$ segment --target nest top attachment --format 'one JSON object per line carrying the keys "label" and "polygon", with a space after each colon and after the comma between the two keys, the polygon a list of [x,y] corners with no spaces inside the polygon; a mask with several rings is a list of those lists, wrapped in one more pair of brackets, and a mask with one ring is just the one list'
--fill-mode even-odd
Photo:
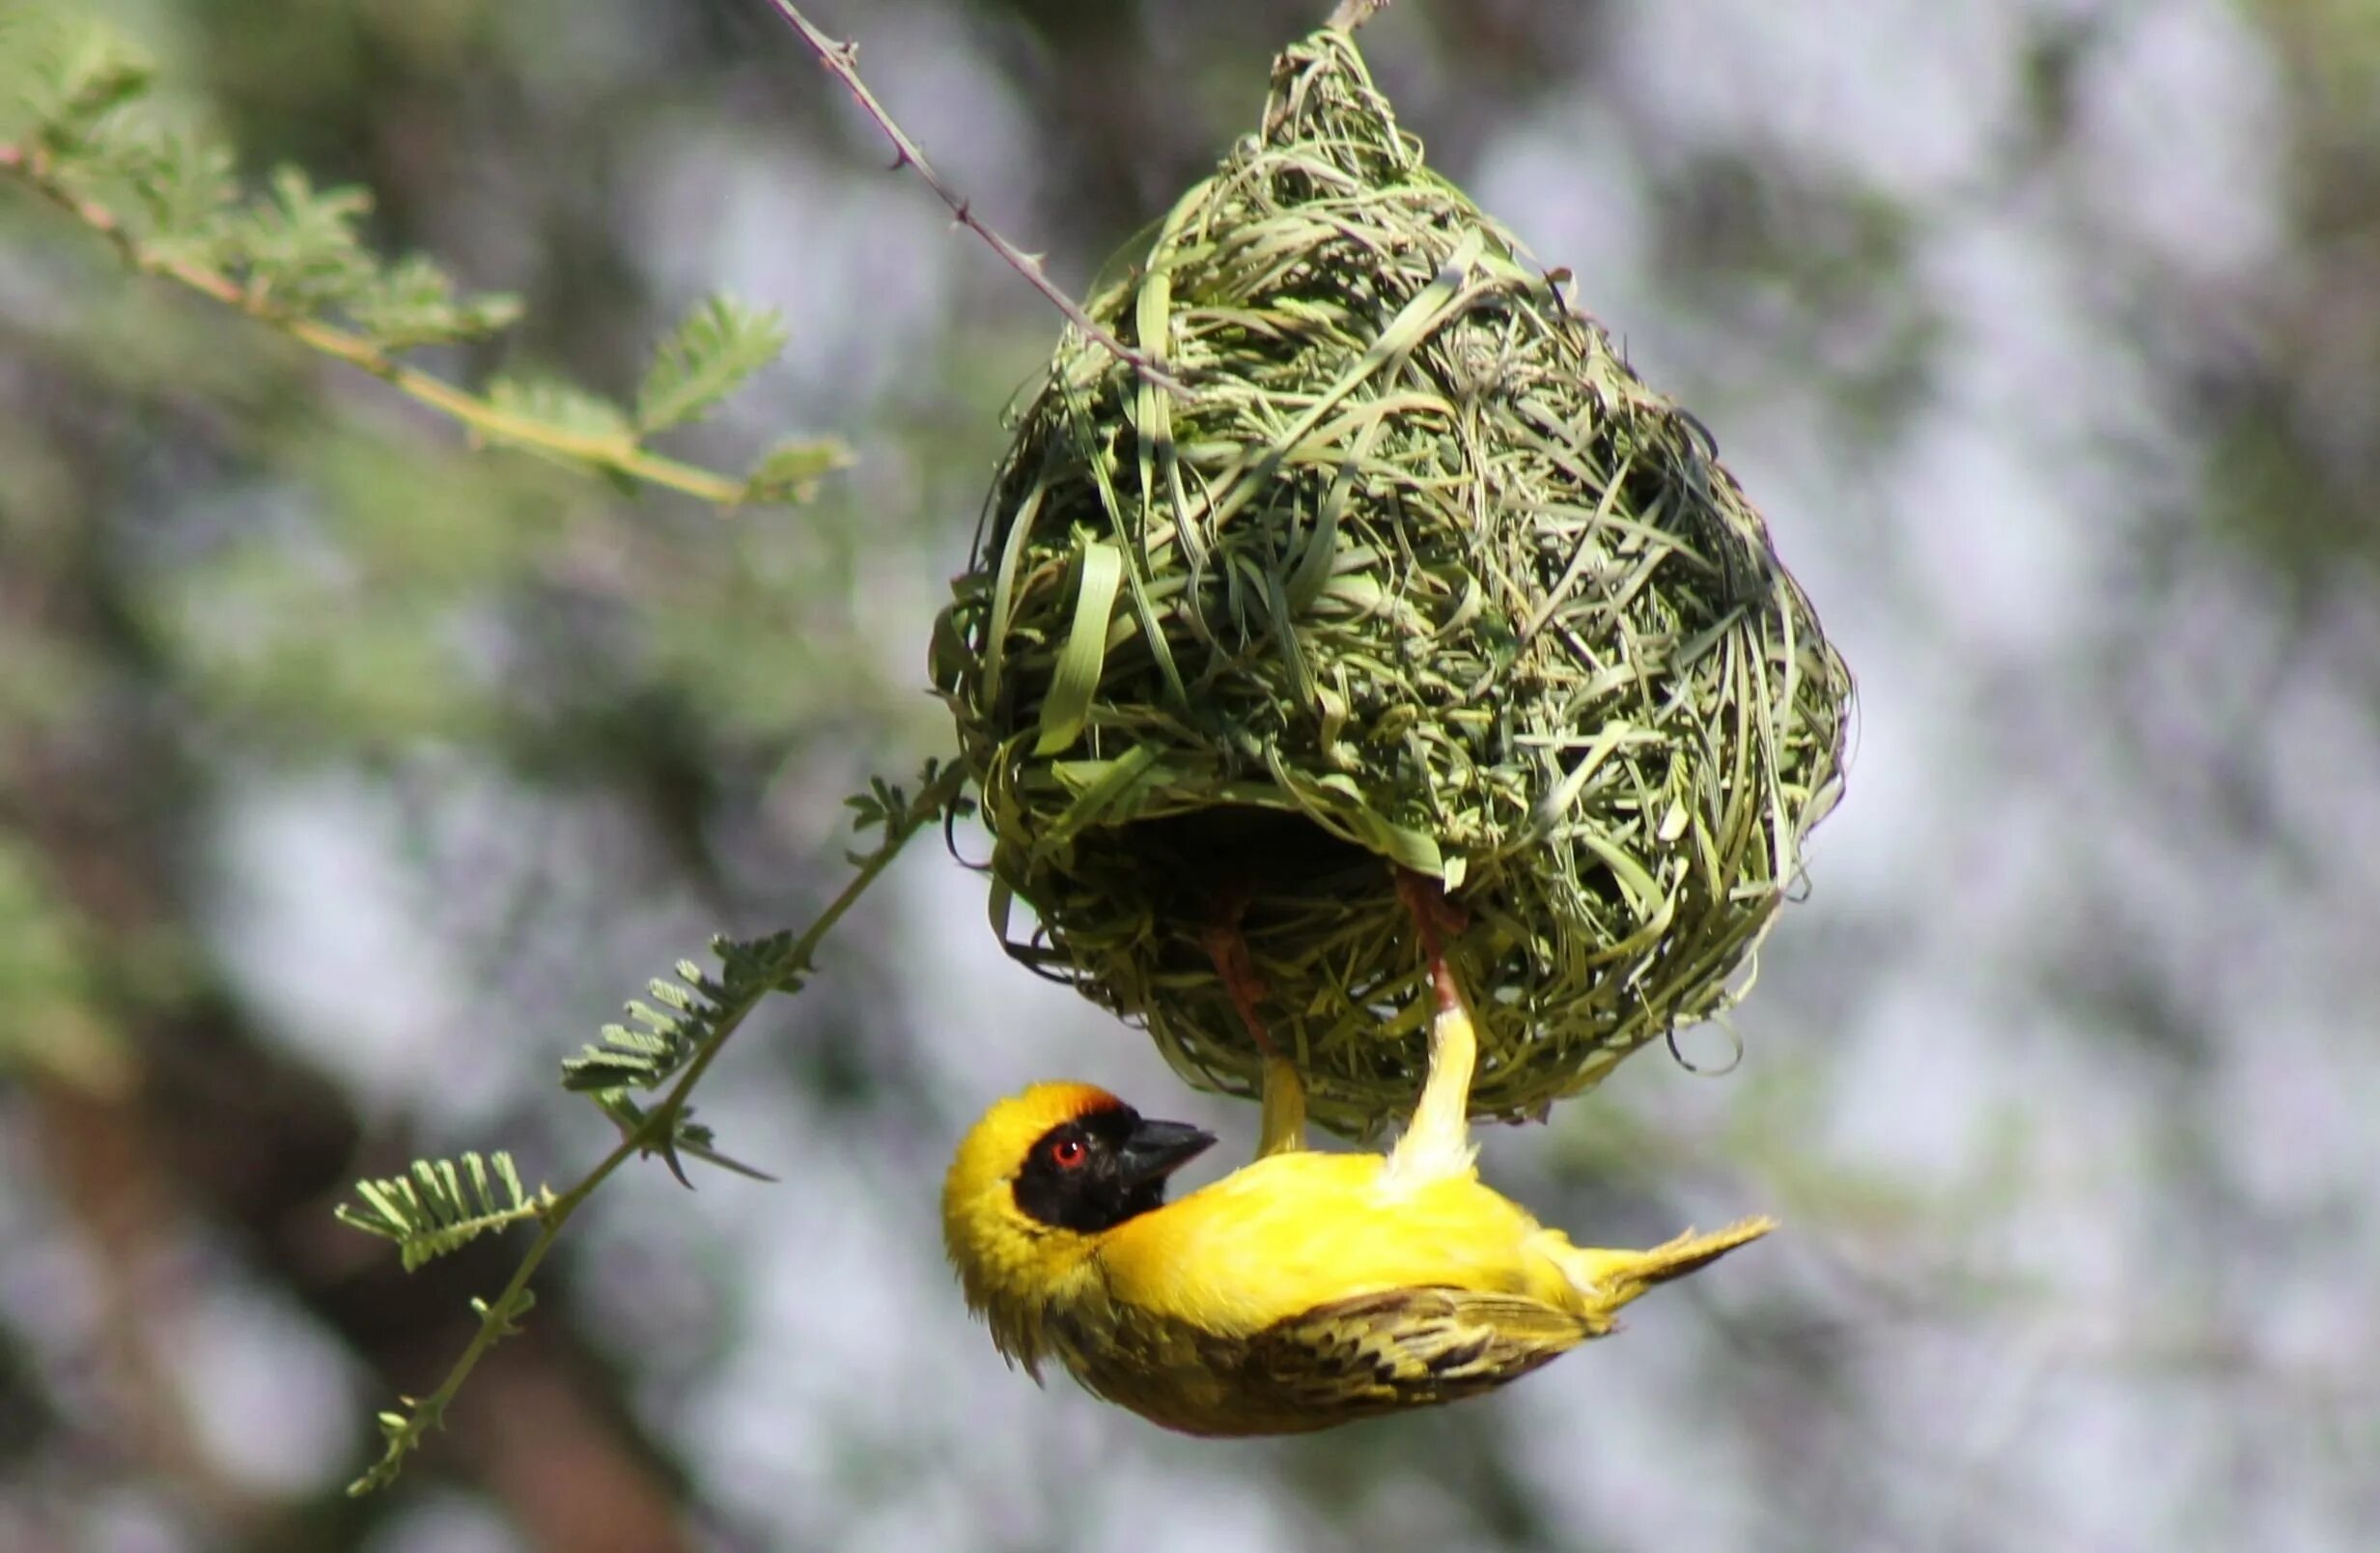
{"label": "nest top attachment", "polygon": [[[1699,425],[1641,381],[1511,235],[1424,164],[1343,31],[1324,30],[1276,59],[1262,127],[1170,211],[1142,253],[1087,309],[1190,386],[1179,401],[1071,330],[1015,423],[971,568],[936,629],[933,677],[952,707],[994,840],[994,919],[1013,953],[1146,1027],[1180,1071],[1200,1087],[1253,1093],[1262,1063],[1208,951],[1214,929],[1236,920],[1263,986],[1262,1019],[1306,1079],[1316,1120],[1359,1135],[1411,1106],[1424,1061],[1420,951],[1396,894],[1392,866],[1439,878],[1470,921],[1447,950],[1477,1009],[1481,1047],[1474,1114],[1518,1116],[1591,1086],[1636,1047],[1719,1010],[1799,869],[1802,840],[1837,798],[1852,679]],[[1020,942],[1009,918],[1021,899],[1039,924]]]}

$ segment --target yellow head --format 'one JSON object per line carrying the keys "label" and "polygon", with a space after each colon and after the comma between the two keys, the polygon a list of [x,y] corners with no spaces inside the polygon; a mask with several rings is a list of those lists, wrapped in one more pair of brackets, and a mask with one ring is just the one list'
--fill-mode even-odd
{"label": "yellow head", "polygon": [[1000,1351],[1037,1375],[1037,1361],[1049,1351],[1046,1330],[1050,1315],[1085,1296],[1099,1240],[1117,1224],[1162,1205],[1167,1175],[1214,1143],[1213,1135],[1181,1123],[1146,1120],[1113,1094],[1084,1083],[1044,1083],[994,1104],[962,1141],[946,1176],[942,1201],[945,1245],[970,1309],[984,1315]]}

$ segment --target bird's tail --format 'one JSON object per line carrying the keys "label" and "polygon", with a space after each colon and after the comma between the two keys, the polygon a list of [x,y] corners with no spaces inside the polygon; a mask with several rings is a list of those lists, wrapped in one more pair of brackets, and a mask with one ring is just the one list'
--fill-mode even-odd
{"label": "bird's tail", "polygon": [[1657,1248],[1642,1252],[1563,1246],[1550,1248],[1585,1306],[1582,1312],[1597,1334],[1610,1330],[1613,1313],[1655,1286],[1697,1271],[1734,1250],[1772,1231],[1777,1222],[1764,1216],[1745,1219],[1715,1233],[1698,1235],[1690,1230]]}

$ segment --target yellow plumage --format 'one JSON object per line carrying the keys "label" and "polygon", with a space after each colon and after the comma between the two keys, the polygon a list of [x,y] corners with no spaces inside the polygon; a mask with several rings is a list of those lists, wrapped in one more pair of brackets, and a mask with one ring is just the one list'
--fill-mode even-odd
{"label": "yellow plumage", "polygon": [[[1081,1084],[1041,1084],[994,1106],[961,1144],[945,1183],[945,1241],[970,1307],[984,1315],[1001,1352],[1030,1369],[1054,1357],[1090,1391],[1167,1427],[1208,1436],[1298,1432],[1490,1391],[1612,1329],[1614,1313],[1655,1285],[1690,1273],[1773,1228],[1765,1218],[1640,1252],[1580,1248],[1477,1180],[1465,1117],[1473,1036],[1459,999],[1442,983],[1429,1077],[1412,1125],[1389,1155],[1312,1152],[1302,1146],[1294,1093],[1268,1094],[1265,1152],[1247,1167],[1173,1203],[1162,1202],[1164,1176],[1214,1141],[1195,1129],[1146,1120],[1108,1092]],[[1268,1088],[1295,1083],[1283,1063]]]}

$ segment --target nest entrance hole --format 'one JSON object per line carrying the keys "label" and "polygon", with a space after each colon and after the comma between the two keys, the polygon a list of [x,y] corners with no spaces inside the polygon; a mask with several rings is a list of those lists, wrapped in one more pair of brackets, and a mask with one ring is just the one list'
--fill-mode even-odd
{"label": "nest entrance hole", "polygon": [[1237,913],[1238,926],[1253,940],[1332,905],[1352,914],[1375,908],[1394,896],[1393,873],[1387,859],[1334,835],[1301,814],[1258,805],[1226,804],[1131,823],[1102,833],[1092,845],[1149,886],[1149,903],[1161,918],[1192,937]]}

